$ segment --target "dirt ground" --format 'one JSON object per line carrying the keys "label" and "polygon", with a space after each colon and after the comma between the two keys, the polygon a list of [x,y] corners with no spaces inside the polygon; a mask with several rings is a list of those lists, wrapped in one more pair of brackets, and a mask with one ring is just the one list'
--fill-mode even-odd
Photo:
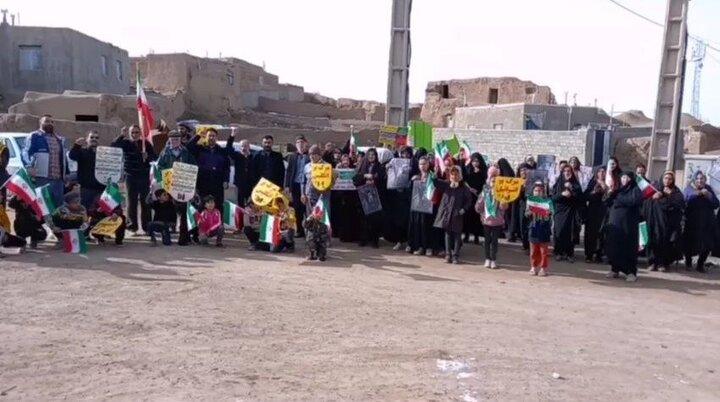
{"label": "dirt ground", "polygon": [[62,254],[47,245],[36,252],[0,259],[0,400],[324,400],[699,400],[720,400],[720,275],[717,270],[708,275],[684,272],[642,273],[636,284],[604,278],[606,266],[554,263],[553,276],[542,278],[528,276],[526,257],[518,247],[502,246],[500,252],[501,269],[493,272],[481,267],[482,246],[465,246],[462,265],[450,266],[438,259],[410,256],[384,248],[373,250],[336,244],[327,263],[304,262],[302,253],[277,255],[246,251],[246,242],[230,239],[227,249],[166,247],[150,248],[146,239],[132,238],[124,247],[92,246],[87,257]]}

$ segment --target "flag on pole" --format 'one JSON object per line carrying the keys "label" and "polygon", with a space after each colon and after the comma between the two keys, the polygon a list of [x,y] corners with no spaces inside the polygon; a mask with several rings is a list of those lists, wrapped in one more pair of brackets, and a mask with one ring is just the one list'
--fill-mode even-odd
{"label": "flag on pole", "polygon": [[87,254],[87,246],[84,234],[82,230],[75,229],[73,230],[63,230],[62,233],[63,248],[66,253],[81,254]]}
{"label": "flag on pole", "polygon": [[110,182],[107,186],[103,193],[102,193],[98,202],[98,209],[103,212],[107,214],[112,214],[115,209],[123,203],[124,198],[117,184]]}
{"label": "flag on pole", "polygon": [[37,212],[36,201],[37,196],[34,185],[27,172],[24,168],[20,168],[5,184],[5,187],[21,199],[28,205],[33,207]]}
{"label": "flag on pole", "polygon": [[646,222],[640,222],[639,225],[639,251],[640,251],[646,248],[649,242],[649,236],[648,227]]}
{"label": "flag on pole", "polygon": [[430,172],[426,180],[425,193],[425,198],[429,200],[432,200],[434,195],[435,189],[435,175],[431,172]]}
{"label": "flag on pole", "polygon": [[326,225],[328,229],[328,233],[331,233],[331,227],[329,211],[329,201],[328,197],[323,197],[321,196],[316,204],[313,209],[313,214],[321,219],[322,222]]}
{"label": "flag on pole", "polygon": [[40,218],[50,215],[55,211],[56,207],[49,189],[49,184],[48,184],[35,189],[36,195],[36,199],[35,208],[36,212]]}
{"label": "flag on pole", "polygon": [[188,203],[187,204],[186,215],[188,223],[188,229],[189,231],[194,229],[198,227],[197,221],[197,217],[198,213],[197,211],[192,204]]}
{"label": "flag on pole", "polygon": [[274,246],[280,245],[281,241],[281,233],[280,226],[281,220],[272,215],[264,214],[261,219],[260,226],[260,236],[259,241],[264,243],[268,243]]}
{"label": "flag on pole", "polygon": [[242,208],[235,204],[231,202],[226,200],[223,205],[223,223],[225,227],[231,230],[242,230],[243,226],[243,220],[244,212]]}
{"label": "flag on pole", "polygon": [[[138,67],[136,78],[137,107],[139,124],[141,128],[143,139],[151,142],[152,144],[151,131],[154,126],[154,120],[151,107],[144,92],[143,85]],[[143,152],[144,150],[144,146],[145,142],[143,142]]]}
{"label": "flag on pole", "polygon": [[643,199],[648,199],[658,192],[646,179],[639,175],[636,175],[635,179],[637,184],[643,195]]}
{"label": "flag on pole", "polygon": [[546,198],[539,197],[533,196],[528,196],[526,203],[526,209],[531,212],[533,216],[539,218],[544,219],[548,219],[554,211],[553,205],[551,200]]}
{"label": "flag on pole", "polygon": [[435,155],[435,160],[436,170],[438,170],[443,174],[445,169],[444,160],[448,153],[448,149],[446,143],[443,141],[436,143],[434,151]]}

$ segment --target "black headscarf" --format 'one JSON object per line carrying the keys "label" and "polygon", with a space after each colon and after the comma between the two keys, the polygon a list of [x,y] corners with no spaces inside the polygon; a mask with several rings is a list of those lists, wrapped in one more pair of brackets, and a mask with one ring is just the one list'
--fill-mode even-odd
{"label": "black headscarf", "polygon": [[504,177],[515,177],[514,171],[513,170],[510,164],[507,159],[503,158],[502,158],[497,161],[500,172],[500,175]]}

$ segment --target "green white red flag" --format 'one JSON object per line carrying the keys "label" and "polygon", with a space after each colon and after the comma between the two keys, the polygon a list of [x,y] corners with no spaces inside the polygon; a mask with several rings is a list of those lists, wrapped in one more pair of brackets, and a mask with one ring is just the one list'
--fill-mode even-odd
{"label": "green white red flag", "polygon": [[188,224],[188,230],[192,230],[197,228],[198,226],[197,219],[198,221],[198,212],[192,204],[188,203],[187,202],[186,216]]}
{"label": "green white red flag", "polygon": [[110,182],[109,183],[103,193],[102,193],[98,202],[98,209],[104,213],[108,214],[112,214],[115,209],[122,204],[124,198],[117,184]]}
{"label": "green white red flag", "polygon": [[322,222],[327,226],[329,233],[331,233],[331,227],[329,211],[329,201],[328,197],[323,197],[321,196],[316,204],[313,209],[313,214],[318,217],[319,217]]}
{"label": "green white red flag", "polygon": [[226,200],[223,205],[223,223],[226,228],[232,230],[242,230],[243,226],[243,222],[244,210],[237,205],[231,202]]}
{"label": "green white red flag", "polygon": [[491,190],[488,186],[483,192],[482,196],[484,197],[484,211],[486,217],[497,217],[498,211],[498,206],[496,201],[492,193],[492,189]]}
{"label": "green white red flag", "polygon": [[643,195],[644,199],[650,198],[656,193],[658,192],[646,179],[639,175],[636,175],[635,179],[637,184]]}
{"label": "green white red flag", "polygon": [[36,199],[37,197],[34,185],[27,172],[24,168],[21,168],[3,185],[9,190],[22,200],[28,205],[33,207],[39,215]]}
{"label": "green white red flag", "polygon": [[44,185],[35,189],[36,195],[36,212],[40,218],[50,215],[55,211],[56,207],[54,202],[50,191],[49,184]]}
{"label": "green white red flag", "polygon": [[264,243],[268,243],[274,246],[279,246],[281,242],[281,233],[280,226],[281,220],[272,215],[264,214],[261,219],[260,226],[260,236],[259,241]]}
{"label": "green white red flag", "polygon": [[67,253],[80,254],[87,254],[87,246],[84,234],[82,230],[75,229],[73,230],[63,230],[62,233],[63,250]]}
{"label": "green white red flag", "polygon": [[527,197],[526,207],[527,211],[530,211],[534,218],[548,219],[554,211],[552,200],[545,198],[533,196]]}
{"label": "green white red flag", "polygon": [[435,175],[431,172],[430,172],[426,180],[425,191],[425,198],[429,200],[432,200],[435,192]]}
{"label": "green white red flag", "polygon": [[646,248],[649,242],[649,234],[648,229],[647,222],[640,222],[639,225],[639,249],[640,251]]}
{"label": "green white red flag", "polygon": [[471,162],[471,150],[469,145],[465,140],[461,140],[463,141],[460,141],[460,150],[458,153],[458,159],[460,159],[464,160],[466,165],[469,165]]}
{"label": "green white red flag", "polygon": [[441,142],[436,143],[434,149],[435,159],[435,163],[436,171],[441,171],[439,172],[444,173],[445,168],[444,161],[445,157],[448,155],[449,151],[447,145],[444,141],[439,141]]}
{"label": "green white red flag", "polygon": [[[139,124],[141,128],[143,139],[152,142],[151,131],[155,125],[151,107],[144,92],[142,80],[138,68],[136,78],[137,108]],[[143,143],[143,149],[144,147],[144,141]]]}

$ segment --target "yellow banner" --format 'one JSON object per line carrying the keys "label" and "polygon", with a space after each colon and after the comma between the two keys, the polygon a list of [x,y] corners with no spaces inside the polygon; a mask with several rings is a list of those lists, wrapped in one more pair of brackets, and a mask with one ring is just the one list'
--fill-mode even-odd
{"label": "yellow banner", "polygon": [[521,178],[504,177],[500,176],[501,177],[496,177],[493,192],[494,197],[498,202],[505,203],[510,203],[516,200],[520,195],[521,189],[524,184],[525,180]]}
{"label": "yellow banner", "polygon": [[289,207],[289,201],[285,195],[282,192],[281,188],[263,177],[255,187],[252,192],[251,195],[252,202],[262,210],[275,215],[278,211],[277,201],[280,200],[284,201],[286,207]]}
{"label": "yellow banner", "polygon": [[314,187],[320,192],[324,192],[332,188],[333,184],[333,172],[332,165],[325,163],[313,163],[311,166],[311,180]]}
{"label": "yellow banner", "polygon": [[97,223],[92,229],[91,234],[101,236],[99,235],[114,238],[117,230],[122,224],[122,219],[118,217],[114,219],[111,217],[106,217]]}

